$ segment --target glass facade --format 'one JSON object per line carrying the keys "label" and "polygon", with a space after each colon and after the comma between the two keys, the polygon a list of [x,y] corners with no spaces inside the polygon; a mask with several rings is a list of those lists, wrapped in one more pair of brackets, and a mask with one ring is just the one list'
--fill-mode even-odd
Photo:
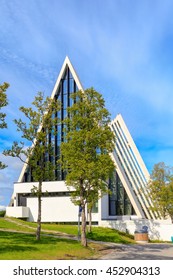
{"label": "glass facade", "polygon": [[[50,155],[45,155],[45,161],[49,161],[54,162],[55,165],[54,180],[57,181],[65,180],[65,172],[61,170],[61,165],[57,163],[57,161],[60,157],[60,145],[63,140],[64,142],[64,131],[63,133],[64,126],[62,122],[67,115],[67,107],[68,107],[72,106],[73,102],[72,98],[70,97],[72,92],[73,93],[79,90],[78,89],[75,81],[72,75],[68,66],[67,65],[63,76],[61,80],[58,88],[54,98],[60,101],[61,105],[61,109],[55,115],[55,117],[58,117],[60,121],[60,124],[56,126],[55,130],[56,129],[57,132],[54,136],[54,132],[50,133],[49,134],[47,140],[48,142],[52,144],[53,142],[54,152],[53,150],[53,155],[49,156]],[[23,178],[23,182],[33,182],[32,171],[30,168],[27,168]]]}
{"label": "glass facade", "polygon": [[109,196],[109,216],[116,216],[131,215],[135,215],[135,212],[133,207],[124,188],[120,179],[116,171],[115,171],[112,179],[109,179],[109,188],[111,192],[111,193]]}

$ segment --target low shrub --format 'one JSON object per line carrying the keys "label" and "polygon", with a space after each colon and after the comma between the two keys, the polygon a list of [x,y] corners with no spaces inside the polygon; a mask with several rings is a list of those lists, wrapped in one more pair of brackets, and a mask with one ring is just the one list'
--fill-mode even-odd
{"label": "low shrub", "polygon": [[5,210],[1,210],[0,213],[0,217],[4,217],[6,212]]}

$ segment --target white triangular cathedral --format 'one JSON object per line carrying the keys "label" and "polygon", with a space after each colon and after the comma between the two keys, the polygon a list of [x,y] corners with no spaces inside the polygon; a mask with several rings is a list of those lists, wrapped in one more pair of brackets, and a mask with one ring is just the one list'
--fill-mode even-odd
{"label": "white triangular cathedral", "polygon": [[[151,202],[146,191],[146,185],[149,179],[149,174],[136,146],[120,114],[111,122],[110,126],[116,137],[116,143],[114,151],[111,156],[115,163],[116,168],[114,174],[114,179],[109,181],[109,187],[112,193],[106,195],[100,199],[93,209],[92,218],[93,222],[100,224],[103,221],[108,221],[134,219],[155,219],[157,215],[150,210]],[[42,191],[42,222],[77,222],[78,218],[78,207],[71,202],[69,190],[65,183],[65,175],[60,166],[55,171],[54,180],[43,182]],[[39,183],[33,182],[32,171],[24,164],[17,183],[14,184],[14,190],[10,205],[6,210],[6,215],[21,218],[25,218],[30,221],[37,221],[37,199],[30,190]],[[81,83],[68,57],[66,57],[51,95],[52,99],[56,99],[61,101],[62,107],[58,117],[62,120],[66,117],[67,107],[72,105],[71,93],[75,92],[79,90],[83,90]],[[63,127],[59,124],[57,135],[50,135],[50,139],[55,142],[54,155],[56,161],[60,151],[60,145],[63,140]]]}

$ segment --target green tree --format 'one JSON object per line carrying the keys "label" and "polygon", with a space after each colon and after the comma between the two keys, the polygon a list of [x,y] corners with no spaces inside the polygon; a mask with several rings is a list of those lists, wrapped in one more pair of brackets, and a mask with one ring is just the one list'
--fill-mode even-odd
{"label": "green tree", "polygon": [[105,107],[105,103],[100,93],[97,92],[92,88],[83,91],[79,91],[71,96],[75,103],[68,109],[68,116],[64,121],[64,133],[65,141],[61,145],[61,162],[63,170],[67,171],[66,182],[67,186],[73,186],[72,198],[72,202],[80,206],[82,210],[81,215],[82,219],[81,232],[81,243],[83,246],[87,246],[86,231],[86,209],[87,203],[91,204],[101,195],[108,191],[107,182],[108,179],[112,174],[115,167],[113,162],[110,157],[109,153],[113,151],[114,143],[114,135],[109,126],[110,118],[109,113]]}
{"label": "green tree", "polygon": [[166,166],[164,162],[160,162],[160,163],[154,165],[151,176],[151,179],[148,185],[148,188],[149,192],[153,205],[152,209],[155,211],[159,212],[159,213],[163,218],[170,217],[173,224],[173,168],[168,166]]}
{"label": "green tree", "polygon": [[[4,84],[0,85],[0,129],[2,129],[7,128],[7,124],[5,120],[6,114],[2,112],[1,111],[2,108],[8,105],[7,97],[6,92],[7,88],[8,90],[9,84],[5,82]],[[0,161],[0,169],[4,169],[6,166],[5,164]]]}
{"label": "green tree", "polygon": [[[54,180],[54,172],[56,167],[54,155],[54,145],[53,141],[50,141],[50,135],[54,135],[58,132],[56,128],[59,121],[57,117],[57,112],[60,108],[60,104],[56,101],[49,98],[44,98],[43,93],[39,92],[32,104],[35,108],[35,110],[31,107],[20,107],[20,110],[24,115],[27,121],[28,122],[24,122],[21,118],[14,121],[17,126],[17,131],[21,132],[21,137],[25,139],[27,142],[13,142],[12,149],[4,151],[4,155],[8,156],[17,157],[27,165],[32,171],[32,176],[34,181],[38,183],[38,187],[33,186],[32,192],[38,197],[38,213],[37,224],[36,239],[40,241],[41,225],[41,206],[42,186],[42,182],[46,180]],[[27,147],[28,146],[28,141],[33,144],[31,146]]]}

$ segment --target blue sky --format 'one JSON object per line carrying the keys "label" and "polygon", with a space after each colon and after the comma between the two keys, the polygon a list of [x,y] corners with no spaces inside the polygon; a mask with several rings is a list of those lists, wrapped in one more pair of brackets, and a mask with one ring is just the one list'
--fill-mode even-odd
{"label": "blue sky", "polygon": [[[0,0],[0,83],[7,82],[11,85],[8,91],[9,105],[6,109],[7,114],[8,130],[0,130],[0,153],[5,148],[9,148],[13,140],[18,140],[19,136],[12,121],[18,114],[18,109],[21,105],[29,106],[38,91],[44,91],[46,95],[50,95],[66,55],[68,55],[79,76],[84,88],[93,87],[102,94],[106,102],[106,106],[114,119],[118,113],[121,113],[142,156],[150,172],[154,164],[163,161],[167,164],[173,166],[173,1],[165,0],[109,0],[105,1],[97,0],[50,0]],[[13,182],[17,180],[22,166],[20,162],[15,159],[0,157],[2,160],[8,164],[8,168],[0,172],[0,205],[8,205],[13,188]]]}

